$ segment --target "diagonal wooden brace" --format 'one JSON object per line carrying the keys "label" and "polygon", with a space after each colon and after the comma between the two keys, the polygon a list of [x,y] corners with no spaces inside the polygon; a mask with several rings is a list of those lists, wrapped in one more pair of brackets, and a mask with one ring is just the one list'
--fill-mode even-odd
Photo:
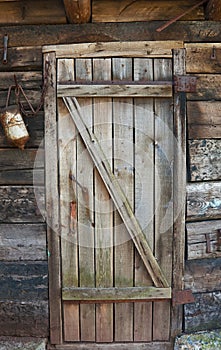
{"label": "diagonal wooden brace", "polygon": [[162,271],[153,254],[139,223],[135,216],[127,199],[114,174],[112,173],[110,165],[96,137],[89,129],[85,123],[80,107],[76,98],[67,97],[63,97],[63,100],[79,132],[92,159],[114,203],[128,231],[145,266],[155,286],[167,288],[169,285]]}

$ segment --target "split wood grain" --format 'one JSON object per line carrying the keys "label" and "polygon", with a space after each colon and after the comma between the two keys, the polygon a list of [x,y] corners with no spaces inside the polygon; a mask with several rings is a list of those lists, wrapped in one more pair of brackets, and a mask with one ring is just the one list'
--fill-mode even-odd
{"label": "split wood grain", "polygon": [[[221,23],[212,21],[178,21],[164,31],[159,33],[155,32],[157,28],[162,25],[162,21],[144,21],[146,22],[126,23],[98,23],[82,24],[81,26],[68,24],[69,25],[22,25],[4,26],[0,27],[0,36],[3,37],[7,33],[10,38],[9,47],[20,47],[46,45],[55,45],[64,44],[72,42],[78,43],[87,42],[106,42],[129,41],[138,42],[148,40],[153,41],[172,41],[199,42],[212,43],[221,41]],[[3,48],[3,39],[0,43],[0,48]]]}
{"label": "split wood grain", "polygon": [[[76,193],[75,188],[69,177],[70,171],[75,173],[76,161],[76,139],[75,141],[76,132],[75,128],[64,105],[61,100],[57,102],[58,106],[58,135],[59,145],[58,149],[59,153],[59,186],[60,190],[59,195],[60,218],[61,250],[62,278],[62,286],[78,286],[78,264],[77,257],[78,247],[77,230],[75,230],[77,218],[75,216],[74,210],[76,203]],[[69,305],[65,303],[63,304],[64,320],[64,337],[65,341],[70,341],[74,339],[79,340],[79,307],[75,305]],[[60,74],[59,67],[61,62],[58,62],[58,75]],[[75,68],[71,66],[66,68],[73,69]]]}
{"label": "split wood grain", "polygon": [[0,262],[1,287],[0,294],[1,301],[48,301],[48,266],[47,261],[30,262],[30,261],[17,262]]}
{"label": "split wood grain", "polygon": [[162,84],[151,85],[147,83],[143,85],[130,85],[124,84],[126,85],[116,84],[110,85],[106,84],[86,85],[70,84],[72,85],[59,84],[57,88],[58,90],[58,97],[68,96],[83,97],[89,96],[94,97],[155,97],[162,97],[160,96],[171,97],[172,95],[172,84]]}
{"label": "split wood grain", "polygon": [[[43,209],[45,204],[44,187],[39,186],[34,189],[33,186],[0,186],[0,223],[43,223],[45,220],[40,211],[38,205]],[[38,204],[36,201],[36,192],[38,197]]]}
{"label": "split wood grain", "polygon": [[[77,185],[78,213],[77,216],[78,220],[79,242],[79,287],[95,287],[95,252],[94,237],[95,233],[94,224],[94,174],[93,163],[90,157],[79,132],[76,125],[77,137],[76,172],[76,179],[80,185]],[[81,305],[80,308],[80,331],[82,341],[96,341],[96,314],[95,305]],[[76,75],[75,79],[87,82],[92,80],[93,65],[91,59],[75,59]],[[93,123],[93,113],[92,98],[86,98],[84,99],[79,99],[80,105],[84,112],[85,120],[91,130]]]}
{"label": "split wood grain", "polygon": [[217,139],[221,138],[221,106],[220,102],[216,101],[188,101],[187,106],[188,130],[188,139]]}
{"label": "split wood grain", "polygon": [[197,101],[202,100],[202,101],[211,100],[220,100],[221,98],[221,75],[217,74],[198,74],[197,77],[197,88],[195,93],[188,93],[187,95],[187,99],[189,100],[193,100]]}
{"label": "split wood grain", "polygon": [[210,259],[194,260],[186,262],[184,281],[186,289],[190,289],[194,293],[202,293],[209,292],[220,291],[221,287],[221,270],[220,266],[221,262],[221,258],[216,259]]}
{"label": "split wood grain", "polygon": [[47,259],[46,254],[46,228],[45,224],[0,224],[0,261],[42,261]]}
{"label": "split wood grain", "polygon": [[45,120],[45,156],[47,160],[45,167],[46,176],[45,177],[46,201],[47,225],[47,236],[49,256],[49,272],[50,276],[49,281],[49,293],[50,315],[50,339],[52,344],[60,344],[62,337],[61,292],[61,276],[60,253],[60,240],[59,217],[59,209],[58,178],[56,170],[58,165],[57,120],[56,93],[54,87],[56,84],[56,59],[54,53],[50,53],[45,55],[44,56],[44,71],[48,71],[47,92],[44,100]]}
{"label": "split wood grain", "polygon": [[166,288],[144,287],[119,287],[113,288],[107,287],[109,288],[63,288],[62,293],[64,300],[72,300],[82,302],[82,303],[87,302],[92,302],[90,303],[97,302],[101,303],[104,302],[110,302],[114,301],[123,303],[124,302],[128,302],[150,300],[154,300],[171,299],[171,288]]}
{"label": "split wood grain", "polygon": [[[173,173],[174,179],[173,189],[174,201],[174,214],[173,237],[173,288],[176,290],[180,290],[184,289],[183,277],[184,275],[184,263],[185,241],[185,226],[186,204],[186,98],[185,93],[176,93],[173,98],[174,108],[173,106],[174,120],[174,127],[173,131],[176,138],[178,147],[174,147],[174,169]],[[171,321],[171,336],[174,337],[183,331],[183,306],[176,306],[172,308]],[[185,49],[174,50],[173,62],[173,73],[176,75],[185,75]]]}
{"label": "split wood grain", "polygon": [[42,50],[45,52],[56,51],[56,58],[82,58],[91,57],[95,58],[110,57],[117,57],[115,56],[124,57],[172,57],[172,49],[179,48],[183,48],[183,41],[169,41],[138,41],[132,43],[128,41],[112,42],[108,42],[107,43],[105,39],[104,42],[94,42],[82,44],[77,44],[48,46],[44,46]]}
{"label": "split wood grain", "polygon": [[[114,125],[113,132],[113,164],[115,176],[120,183],[130,205],[132,210],[134,210],[134,193],[133,189],[134,183],[133,170],[134,166],[133,153],[133,101],[131,97],[127,99],[115,98],[113,108],[113,121]],[[117,287],[133,287],[133,273],[134,251],[134,246],[123,221],[118,212],[115,212],[114,217],[114,278],[115,276],[114,285]],[[115,342],[124,341],[133,341],[133,321],[134,313],[132,304],[127,303],[125,304],[116,304],[114,312],[115,318]],[[132,58],[112,58],[113,74],[113,80],[119,80],[123,81],[127,80],[131,81],[133,76]],[[125,322],[121,322],[124,318]]]}
{"label": "split wood grain", "polygon": [[217,219],[221,218],[221,182],[213,182],[191,183],[187,184],[187,221],[198,221],[208,219]]}
{"label": "split wood grain", "polygon": [[[32,337],[43,337],[47,338],[49,335],[48,308],[48,301],[41,301],[37,300],[27,301],[12,301],[1,301],[0,306],[0,320],[1,336],[9,336],[13,335],[19,337],[30,337],[30,333]],[[32,322],[34,318],[35,322]]]}
{"label": "split wood grain", "polygon": [[[112,287],[114,284],[114,263],[113,258],[114,248],[113,209],[113,203],[109,194],[97,170],[94,171],[94,176],[95,220],[96,273],[96,287]],[[112,111],[112,100],[109,98],[99,98],[94,101],[93,107],[94,111],[93,116],[94,132],[97,136],[108,159],[113,159],[112,140]],[[114,308],[114,304],[100,304],[96,306],[96,342],[113,342],[114,336],[114,316],[113,312]],[[112,75],[111,72],[111,58],[97,58],[93,60],[93,79],[99,81],[110,80]]]}
{"label": "split wood grain", "polygon": [[[174,142],[169,131],[173,129],[173,110],[171,109],[172,99],[166,99],[162,97],[154,100],[155,124],[155,157],[154,161],[155,167],[155,192],[154,196],[155,210],[154,214],[155,220],[155,227],[154,246],[155,256],[163,270],[170,286],[172,282],[172,269],[173,215],[173,168],[172,166],[174,158]],[[153,340],[164,341],[168,341],[170,332],[170,317],[171,311],[170,306],[170,302],[166,301],[153,304]],[[172,61],[169,59],[154,59],[154,80],[172,80]]]}
{"label": "split wood grain", "polygon": [[207,43],[201,44],[197,43],[191,44],[185,44],[186,52],[186,69],[187,73],[215,73],[217,74],[221,72],[221,43],[215,43],[211,44]]}
{"label": "split wood grain", "polygon": [[39,89],[42,83],[42,72],[38,71],[30,71],[32,72],[27,71],[11,72],[13,71],[7,72],[2,72],[1,70],[0,75],[0,89],[3,90],[8,90],[9,86],[14,85],[15,85],[14,75],[16,75],[17,80],[18,84],[21,84],[24,90],[24,91],[29,90],[35,90]]}
{"label": "split wood grain", "polygon": [[2,62],[4,61],[0,60],[0,70],[3,71],[12,71],[10,70],[16,71],[23,70],[21,71],[28,70],[34,70],[32,71],[41,70],[42,68],[42,50],[41,46],[30,46],[26,47],[9,47],[7,51],[7,65]]}
{"label": "split wood grain", "polygon": [[[154,213],[154,147],[153,143],[154,137],[154,123],[153,98],[136,98],[134,101],[134,137],[135,141],[134,146],[134,166],[135,170],[134,179],[134,203],[136,216],[143,228],[143,231],[153,251],[154,233],[153,221]],[[144,303],[134,303],[134,341],[152,341],[152,302]],[[153,80],[153,59],[134,58],[134,81]],[[144,265],[137,251],[135,249],[135,266],[134,270],[135,278],[135,286],[151,286],[153,282],[147,273]],[[145,124],[144,120],[148,121]]]}
{"label": "split wood grain", "polygon": [[[127,0],[121,0],[117,2],[113,0],[93,0],[92,5],[92,22],[116,22],[145,21],[164,20],[168,20],[177,16],[181,14],[187,10],[192,6],[198,2],[193,0],[193,4],[186,1],[176,1],[176,6],[174,6],[174,1],[156,1],[154,2],[141,0],[134,2]],[[196,9],[184,17],[183,19],[190,20],[197,20],[204,19],[204,14],[203,7],[201,6]]]}

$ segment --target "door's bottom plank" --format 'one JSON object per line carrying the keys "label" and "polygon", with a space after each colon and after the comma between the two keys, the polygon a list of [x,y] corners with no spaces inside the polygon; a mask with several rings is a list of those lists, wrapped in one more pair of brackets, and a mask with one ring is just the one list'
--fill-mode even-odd
{"label": "door's bottom plank", "polygon": [[103,343],[99,344],[85,343],[81,343],[58,345],[54,347],[50,347],[50,345],[49,344],[48,350],[97,350],[157,350],[172,350],[173,348],[173,343],[171,342],[152,342],[150,343],[121,343],[111,344]]}

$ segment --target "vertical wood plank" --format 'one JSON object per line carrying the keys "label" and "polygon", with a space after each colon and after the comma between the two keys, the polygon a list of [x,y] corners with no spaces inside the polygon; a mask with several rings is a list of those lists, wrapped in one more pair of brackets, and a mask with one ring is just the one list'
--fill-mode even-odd
{"label": "vertical wood plank", "polygon": [[56,85],[56,60],[55,53],[48,53],[44,55],[44,69],[47,74],[48,82],[47,89],[47,93],[44,100],[45,120],[45,171],[46,177],[45,181],[46,195],[47,230],[47,234],[49,258],[48,260],[49,268],[49,294],[50,316],[50,340],[52,344],[60,344],[62,341],[61,292],[61,280],[60,257],[60,243],[59,220],[59,210],[58,205],[59,201],[58,192],[58,171],[57,144],[56,101],[56,92],[54,88]]}
{"label": "vertical wood plank", "polygon": [[[168,281],[171,283],[172,273],[172,248],[173,226],[173,139],[172,134],[173,126],[172,100],[160,98],[155,100],[155,255],[158,260],[160,265],[163,270]],[[158,303],[154,302],[153,319],[153,340],[161,340],[165,341],[169,340],[170,332],[170,301],[163,301]],[[154,59],[154,80],[172,80],[172,61],[169,59]]]}
{"label": "vertical wood plank", "polygon": [[[81,139],[80,135],[77,136],[77,168],[76,179],[80,185],[77,186],[78,200],[78,220],[79,242],[79,287],[95,287],[94,249],[94,195],[93,190],[94,184],[93,167],[93,163]],[[81,336],[81,341],[95,341],[95,305],[81,304],[80,307],[80,322],[81,326],[80,330]],[[92,81],[92,63],[91,59],[76,59],[76,81]],[[82,110],[86,123],[90,129],[93,123],[92,116],[92,98],[83,98],[78,100]]]}
{"label": "vertical wood plank", "polygon": [[[133,190],[134,183],[133,178],[133,166],[133,154],[134,150],[133,143],[133,101],[131,98],[125,99],[122,98],[114,100],[113,112],[114,134],[114,172],[133,208],[134,195]],[[114,254],[115,271],[114,271],[116,287],[128,286],[132,287],[134,283],[133,276],[134,254],[134,246],[124,225],[118,213],[115,213],[114,220],[114,237],[115,241]],[[133,303],[115,304],[115,341],[133,341]],[[113,80],[132,80],[132,59],[114,58],[112,62],[113,70]]]}
{"label": "vertical wood plank", "polygon": [[[181,291],[184,287],[183,277],[184,275],[184,261],[185,239],[185,217],[186,195],[186,96],[183,92],[174,94],[174,135],[176,138],[179,148],[175,148],[174,175],[174,208],[177,208],[174,214],[173,256],[173,288]],[[175,306],[172,310],[172,316],[171,335],[174,337],[182,332],[183,314],[183,306]],[[185,75],[185,52],[184,48],[179,50],[174,50],[173,55],[173,75]]]}
{"label": "vertical wood plank", "polygon": [[[61,100],[58,100],[58,120],[59,170],[60,204],[60,219],[61,241],[62,278],[63,287],[67,287],[78,286],[78,250],[76,206],[77,205],[76,188],[76,184],[69,179],[70,171],[76,174],[76,128],[70,116],[68,111]],[[71,303],[63,303],[64,331],[64,341],[77,341],[80,339],[79,332],[79,306]],[[58,62],[58,81],[61,79],[68,80],[74,80],[74,61],[71,59],[60,60]]]}
{"label": "vertical wood plank", "polygon": [[[135,133],[134,137],[135,147],[134,153],[135,183],[135,213],[136,217],[140,223],[142,228],[151,248],[153,249],[154,227],[153,228],[154,206],[154,147],[153,143],[154,137],[154,124],[153,101],[152,97],[148,99],[142,98],[135,98],[134,103],[135,117],[134,121]],[[147,303],[134,303],[134,341],[152,341],[152,302]],[[136,58],[134,61],[134,80],[138,81],[153,80],[153,59],[142,59]],[[149,276],[139,255],[135,249],[135,286],[145,286],[152,285],[152,280]]]}
{"label": "vertical wood plank", "polygon": [[[96,287],[113,287],[113,206],[111,198],[97,170],[95,170],[94,188],[95,204],[95,236],[96,258]],[[98,98],[94,100],[94,132],[99,141],[104,152],[111,165],[112,163],[112,100],[109,98]],[[96,342],[113,342],[113,304],[96,304]],[[111,80],[111,59],[93,59],[93,79],[97,81]]]}

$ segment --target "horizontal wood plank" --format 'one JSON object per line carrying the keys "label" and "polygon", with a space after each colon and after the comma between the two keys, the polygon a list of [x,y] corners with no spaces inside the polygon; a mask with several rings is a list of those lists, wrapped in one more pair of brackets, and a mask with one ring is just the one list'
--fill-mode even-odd
{"label": "horizontal wood plank", "polygon": [[86,85],[81,84],[79,85],[75,84],[71,85],[59,84],[57,88],[57,93],[58,97],[68,96],[83,97],[89,97],[87,96],[96,97],[133,97],[131,96],[138,97],[172,97],[172,84],[159,84],[154,85],[148,84],[143,85],[139,84],[132,85],[120,84],[121,85],[115,84],[110,85],[106,84]]}
{"label": "horizontal wood plank", "polygon": [[16,148],[14,149],[0,149],[0,172],[4,171],[20,169],[29,169],[34,167],[39,168],[43,168],[44,166],[44,150],[42,149],[27,149],[21,150]]}
{"label": "horizontal wood plank", "polygon": [[196,92],[194,93],[187,93],[187,99],[190,100],[221,100],[221,75],[217,74],[200,74],[198,75],[197,76],[197,85]]}
{"label": "horizontal wood plank", "polygon": [[[157,350],[172,350],[173,348],[172,344],[167,342],[151,342],[147,343],[122,343],[116,344],[118,343],[112,344],[94,344],[90,343],[90,346],[88,343],[74,344],[56,345],[55,349],[59,350]],[[54,347],[50,349],[50,344],[48,350],[53,349]]]}
{"label": "horizontal wood plank", "polygon": [[144,287],[113,288],[63,288],[62,295],[62,300],[68,300],[80,302],[110,302],[112,301],[117,302],[140,301],[150,300],[154,300],[171,299],[171,288],[166,288]]}
{"label": "horizontal wood plank", "polygon": [[1,336],[36,337],[48,337],[49,333],[48,302],[46,301],[32,300],[34,301],[24,301],[20,302],[16,301],[0,301],[0,334]]}
{"label": "horizontal wood plank", "polygon": [[6,149],[2,148],[4,149],[0,149],[0,185],[27,185],[31,184],[44,185],[44,153],[43,149],[34,150],[32,149],[18,150],[20,149]]}
{"label": "horizontal wood plank", "polygon": [[[11,85],[15,85],[15,82],[14,75],[16,75],[17,82],[23,87],[24,91],[27,89],[29,90],[30,89],[34,90],[36,89],[40,89],[42,84],[42,72],[40,71],[34,71],[28,72],[30,71],[23,71],[13,72],[9,71],[11,72],[0,72],[0,89],[3,90],[8,90],[9,86]],[[14,91],[11,93],[14,94]]]}
{"label": "horizontal wood plank", "polygon": [[216,259],[210,259],[194,260],[186,262],[185,268],[185,272],[184,281],[186,289],[190,289],[194,293],[212,292],[221,290],[221,258]]}
{"label": "horizontal wood plank", "polygon": [[221,180],[221,156],[220,152],[221,146],[221,139],[205,139],[201,140],[189,140],[188,144],[189,146],[189,180],[192,181],[219,180]]}
{"label": "horizontal wood plank", "polygon": [[217,73],[215,74],[221,73],[221,43],[207,43],[201,44],[197,43],[185,44],[186,52],[186,72],[189,73]]}
{"label": "horizontal wood plank", "polygon": [[46,229],[45,224],[0,224],[0,261],[39,261],[46,260]]}
{"label": "horizontal wood plank", "polygon": [[[29,102],[29,104],[30,102],[35,110],[39,105],[41,100],[42,93],[41,90],[40,86],[39,89],[34,90],[30,90],[24,89]],[[0,107],[1,109],[5,109],[7,96],[8,94],[8,90],[0,90]],[[31,113],[31,110],[25,98],[21,95],[21,97],[20,101],[22,104],[24,109],[27,113]],[[16,98],[14,94],[12,93],[10,96],[9,105],[16,105]]]}
{"label": "horizontal wood plank", "polygon": [[22,0],[24,1],[8,2],[0,2],[0,14],[1,12],[0,23],[3,24],[27,24],[44,24],[55,23],[59,24],[67,22],[63,5],[62,0],[46,0],[48,1],[40,0],[37,2],[33,0]]}
{"label": "horizontal wood plank", "polygon": [[42,262],[0,262],[0,276],[1,280],[0,299],[2,301],[31,301],[29,300],[38,301],[36,300],[47,301],[48,299],[48,265],[46,261]]}
{"label": "horizontal wood plank", "polygon": [[[144,22],[126,23],[99,23],[76,25],[26,25],[4,26],[0,27],[0,36],[2,39],[6,32],[9,37],[9,47],[41,46],[46,44],[51,45],[78,43],[120,41],[144,41],[148,40],[153,41],[164,41],[179,40],[187,42],[221,42],[221,23],[210,21],[178,21],[160,33],[155,30],[166,21],[152,21],[148,22]],[[3,48],[3,39],[0,42],[0,48]]]}
{"label": "horizontal wood plank", "polygon": [[0,71],[9,71],[14,70],[12,71],[25,70],[34,70],[34,71],[43,69],[42,68],[42,48],[39,46],[33,46],[29,47],[15,47],[11,48],[9,47],[7,51],[7,64],[4,64],[2,60],[0,60]]}
{"label": "horizontal wood plank", "polygon": [[205,182],[203,183],[192,183],[187,184],[187,221],[196,221],[208,219],[217,219],[221,218],[221,182]]}
{"label": "horizontal wood plank", "polygon": [[[191,3],[187,0],[180,0],[176,1],[176,6],[173,1],[161,1],[157,0],[153,1],[141,0],[131,2],[130,0],[121,0],[116,2],[115,0],[93,0],[92,5],[92,22],[116,22],[145,21],[164,20],[168,20],[182,14],[189,9],[194,5],[198,3],[198,0],[193,0]],[[200,20],[204,19],[204,15],[203,6],[199,6],[184,17],[183,16],[183,20]]]}
{"label": "horizontal wood plank", "polygon": [[[219,245],[217,244],[218,234],[218,230],[221,229],[221,220],[210,220],[208,221],[194,222],[186,224],[187,234],[187,256],[189,260],[196,259],[208,258],[221,257],[221,251],[219,251]],[[207,242],[207,237],[209,238],[210,244],[209,248],[210,252],[208,251]]]}
{"label": "horizontal wood plank", "polygon": [[195,303],[185,305],[184,309],[185,311],[185,332],[191,332],[215,329],[220,328],[221,322],[220,303],[221,305],[221,291],[210,293],[198,293],[194,294]]}
{"label": "horizontal wood plank", "polygon": [[188,133],[188,139],[196,139],[217,138],[221,138],[221,106],[220,102],[214,101],[188,101],[187,104]]}
{"label": "horizontal wood plank", "polygon": [[85,58],[92,57],[97,58],[106,56],[109,57],[117,57],[115,56],[125,57],[172,57],[172,49],[179,48],[183,47],[183,41],[171,41],[139,41],[135,43],[133,42],[102,42],[83,44],[60,45],[58,46],[44,46],[42,50],[45,52],[56,51],[56,58]]}
{"label": "horizontal wood plank", "polygon": [[[0,186],[0,223],[39,223],[45,221],[39,209],[39,206],[42,210],[44,207],[44,187],[39,186],[34,189],[32,186]],[[37,195],[38,202],[37,203],[36,196]]]}

